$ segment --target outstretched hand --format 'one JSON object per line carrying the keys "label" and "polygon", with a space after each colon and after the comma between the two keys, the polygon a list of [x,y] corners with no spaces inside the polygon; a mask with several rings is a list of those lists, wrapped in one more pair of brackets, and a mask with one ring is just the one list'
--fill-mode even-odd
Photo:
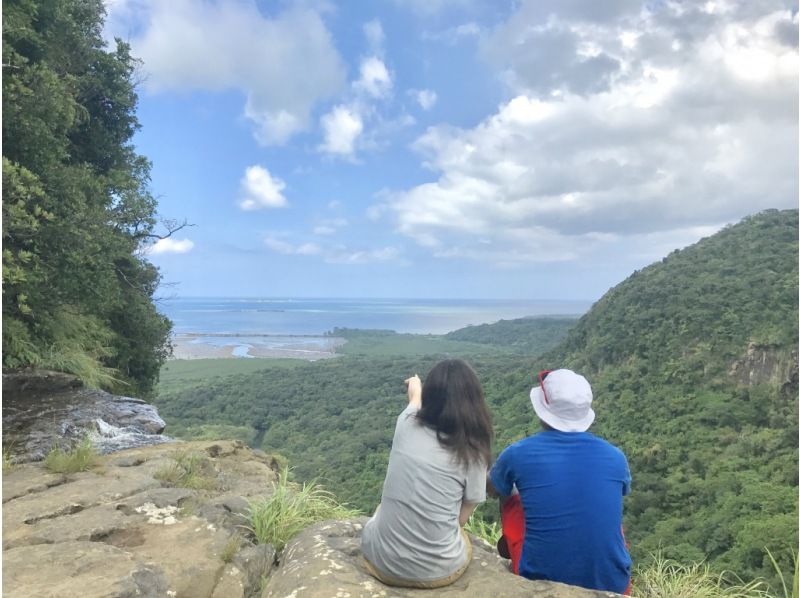
{"label": "outstretched hand", "polygon": [[407,386],[407,391],[409,404],[417,408],[421,408],[422,398],[422,383],[420,377],[416,374],[404,381]]}

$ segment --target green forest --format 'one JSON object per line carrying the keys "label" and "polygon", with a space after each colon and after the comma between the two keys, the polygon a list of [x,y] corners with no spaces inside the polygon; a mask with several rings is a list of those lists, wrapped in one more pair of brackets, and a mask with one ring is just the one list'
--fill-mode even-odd
{"label": "green forest", "polygon": [[[121,41],[109,49],[101,36],[104,13],[103,0],[38,2],[11,0],[3,3],[3,149],[2,266],[3,367],[39,366],[74,373],[90,385],[124,389],[126,393],[150,394],[161,365],[169,353],[170,322],[157,312],[152,299],[160,280],[158,271],[141,253],[157,237],[156,201],[149,189],[150,162],[136,152],[131,140],[139,125],[135,114],[138,61],[131,56],[129,46]],[[167,222],[165,235],[180,226]]]}
{"label": "green forest", "polygon": [[[567,366],[585,374],[594,386],[597,419],[592,431],[623,448],[630,462],[634,488],[625,505],[625,528],[635,560],[642,561],[658,550],[680,562],[707,560],[718,570],[732,570],[745,579],[764,577],[775,582],[775,573],[765,549],[773,553],[787,576],[792,572],[792,549],[797,546],[798,436],[797,338],[798,211],[769,211],[751,217],[635,273],[607,293],[580,321],[533,318],[465,328],[439,339],[422,336],[416,348],[406,336],[384,331],[335,331],[357,342],[355,350],[335,360],[291,365],[266,359],[261,368],[250,360],[244,371],[226,375],[221,364],[214,370],[184,362],[168,362],[156,402],[172,433],[186,437],[236,437],[287,458],[297,479],[320,479],[342,499],[368,514],[378,504],[396,417],[404,405],[403,379],[415,371],[423,375],[443,356],[457,355],[468,359],[480,376],[494,419],[497,453],[508,444],[539,430],[527,395],[539,369]],[[486,520],[497,520],[497,506],[489,503],[479,512]],[[439,343],[440,352],[413,354],[413,350]],[[562,340],[555,346],[548,340],[559,335]],[[364,347],[379,347],[372,356]]]}

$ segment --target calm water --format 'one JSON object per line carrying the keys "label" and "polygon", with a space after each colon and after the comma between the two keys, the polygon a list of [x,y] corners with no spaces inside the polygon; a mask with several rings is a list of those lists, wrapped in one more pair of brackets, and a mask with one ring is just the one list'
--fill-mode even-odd
{"label": "calm water", "polygon": [[406,333],[424,333],[441,334],[472,324],[490,323],[499,320],[541,315],[581,315],[591,307],[590,302],[570,301],[464,300],[320,299],[183,298],[161,301],[158,308],[174,322],[174,333],[286,335],[320,335],[337,327],[369,329],[388,329]]}

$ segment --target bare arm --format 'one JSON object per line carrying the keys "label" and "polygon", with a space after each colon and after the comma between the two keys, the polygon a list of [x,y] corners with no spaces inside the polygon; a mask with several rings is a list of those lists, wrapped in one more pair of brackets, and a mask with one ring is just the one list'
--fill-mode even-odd
{"label": "bare arm", "polygon": [[422,402],[422,385],[421,380],[417,374],[405,380],[407,386],[408,398],[409,404],[417,408],[417,409],[421,408]]}
{"label": "bare arm", "polygon": [[465,525],[473,513],[477,505],[476,503],[468,503],[464,502],[461,506],[459,516],[459,524],[462,528]]}

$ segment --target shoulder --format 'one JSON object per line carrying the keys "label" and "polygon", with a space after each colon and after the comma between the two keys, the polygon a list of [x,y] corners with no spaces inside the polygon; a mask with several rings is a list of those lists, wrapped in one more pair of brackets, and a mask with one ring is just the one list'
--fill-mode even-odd
{"label": "shoulder", "polygon": [[511,459],[515,456],[525,452],[536,445],[541,441],[536,439],[538,435],[534,435],[522,439],[511,444],[502,451],[500,457],[507,459]]}
{"label": "shoulder", "polygon": [[601,450],[614,457],[621,460],[626,461],[626,458],[622,450],[617,447],[606,440],[590,433],[586,433],[592,440],[592,441],[596,446],[598,450]]}

